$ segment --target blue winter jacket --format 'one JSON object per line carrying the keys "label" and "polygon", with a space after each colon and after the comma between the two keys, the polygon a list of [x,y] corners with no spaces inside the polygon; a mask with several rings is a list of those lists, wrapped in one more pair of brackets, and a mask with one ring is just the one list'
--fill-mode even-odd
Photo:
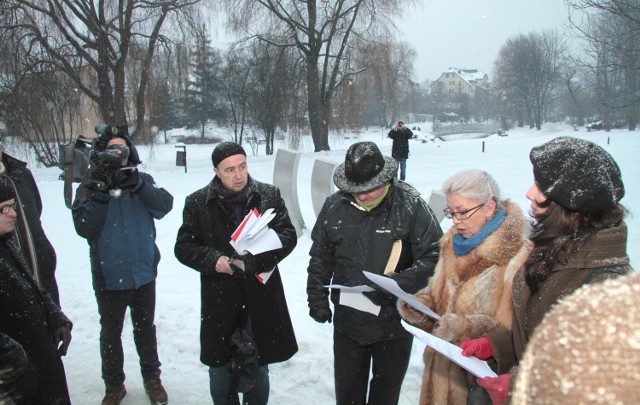
{"label": "blue winter jacket", "polygon": [[85,201],[74,200],[72,211],[75,228],[79,236],[87,239],[89,246],[94,290],[119,290],[134,289],[147,284],[156,278],[160,253],[155,243],[156,233],[154,219],[161,219],[172,209],[173,197],[165,189],[157,187],[152,177],[145,173],[140,173],[136,186],[130,189],[123,189],[120,196],[114,198],[108,193],[91,189],[87,193]]}

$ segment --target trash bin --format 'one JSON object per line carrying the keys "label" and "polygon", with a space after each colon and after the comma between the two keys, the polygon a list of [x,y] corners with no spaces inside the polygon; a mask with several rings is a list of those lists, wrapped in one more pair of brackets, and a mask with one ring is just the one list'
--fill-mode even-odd
{"label": "trash bin", "polygon": [[186,145],[182,144],[180,144],[175,146],[176,148],[180,148],[183,150],[177,150],[176,157],[176,166],[181,166],[185,168],[185,173],[187,173],[187,166],[186,149]]}
{"label": "trash bin", "polygon": [[186,151],[177,151],[176,160],[176,166],[186,166]]}

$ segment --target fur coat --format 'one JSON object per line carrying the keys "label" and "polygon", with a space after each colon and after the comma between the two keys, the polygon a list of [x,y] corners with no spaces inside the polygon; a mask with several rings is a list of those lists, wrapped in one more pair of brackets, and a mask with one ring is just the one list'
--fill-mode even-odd
{"label": "fur coat", "polygon": [[[455,226],[445,234],[440,243],[440,256],[434,276],[430,279],[427,287],[415,294],[416,298],[442,316],[441,321],[437,322],[408,307],[402,301],[398,302],[399,311],[405,320],[445,340],[457,345],[462,341],[479,337],[488,332],[499,330],[508,330],[511,326],[511,290],[513,276],[526,260],[533,245],[524,238],[524,219],[520,208],[509,200],[503,200],[507,216],[498,229],[491,234],[478,246],[464,256],[454,256],[452,239],[456,232]],[[468,391],[474,379],[472,375],[427,346],[424,353],[425,366],[419,404],[466,404]]]}

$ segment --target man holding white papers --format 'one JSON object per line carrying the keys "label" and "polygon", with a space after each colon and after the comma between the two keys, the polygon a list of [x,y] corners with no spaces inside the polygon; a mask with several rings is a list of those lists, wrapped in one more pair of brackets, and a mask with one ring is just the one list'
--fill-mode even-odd
{"label": "man holding white papers", "polygon": [[[296,231],[290,220],[285,204],[277,187],[256,181],[249,176],[245,151],[238,143],[226,142],[217,145],[212,154],[215,176],[209,184],[186,198],[183,216],[183,223],[178,232],[174,253],[180,262],[201,273],[202,320],[201,325],[201,362],[209,366],[210,388],[214,404],[226,405],[228,398],[237,399],[237,392],[244,392],[242,403],[259,405],[268,403],[269,391],[268,364],[285,361],[292,357],[298,349],[277,265],[283,259],[293,250],[297,242]],[[238,351],[231,343],[235,331],[241,329],[247,331],[256,344],[258,369],[249,375],[240,375],[231,371],[233,365],[240,359],[231,354]],[[258,233],[270,234],[272,230],[278,238],[278,242],[260,243],[260,249],[248,239],[259,238]],[[240,253],[233,248],[232,241],[236,247],[243,246]]]}
{"label": "man holding white papers", "polygon": [[[415,293],[433,273],[438,257],[438,241],[443,233],[431,210],[415,189],[403,182],[395,180],[397,164],[392,158],[383,156],[374,142],[360,142],[351,146],[346,153],[345,162],[337,166],[333,181],[340,190],[326,200],[313,229],[308,274],[307,294],[311,317],[321,323],[333,321],[327,285],[354,287],[364,285],[375,286],[363,273],[388,274],[404,291]],[[334,373],[337,404],[397,404],[401,387],[408,365],[413,337],[402,327],[393,296],[379,290],[361,293],[381,308],[378,314],[346,304],[343,295],[358,293],[334,287],[331,291],[331,300],[335,307],[334,328]],[[370,366],[374,372],[369,383]]]}

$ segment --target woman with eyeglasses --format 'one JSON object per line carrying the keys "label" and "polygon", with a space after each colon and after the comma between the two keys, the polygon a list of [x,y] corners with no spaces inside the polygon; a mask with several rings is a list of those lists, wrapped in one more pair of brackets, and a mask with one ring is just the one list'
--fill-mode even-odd
{"label": "woman with eyeglasses", "polygon": [[[535,220],[530,238],[535,246],[522,269],[513,278],[513,317],[510,330],[505,332],[488,331],[485,336],[462,342],[463,354],[494,362],[499,377],[478,379],[478,384],[485,388],[496,405],[504,404],[513,377],[517,374],[520,361],[527,356],[526,349],[538,326],[554,305],[585,284],[594,283],[625,274],[630,270],[627,250],[627,228],[623,220],[627,212],[619,203],[625,193],[620,169],[611,155],[601,147],[589,141],[571,137],[559,137],[532,149],[529,156],[533,167],[534,183],[529,189],[526,196],[531,202],[531,214]],[[580,385],[580,390],[589,390],[592,396],[608,403],[621,403],[604,385],[597,387]],[[557,380],[536,381],[532,379],[528,383],[550,385],[575,384],[575,380],[561,374],[561,370],[556,371]],[[589,350],[588,346],[566,345],[567,350]],[[608,334],[616,334],[615,330],[603,331],[603,340]],[[532,403],[547,403],[532,399]],[[571,322],[562,327],[571,328]]]}
{"label": "woman with eyeglasses", "polygon": [[[402,301],[398,301],[398,309],[405,320],[422,329],[456,345],[465,340],[476,338],[490,331],[509,330],[511,326],[511,282],[515,273],[526,261],[532,246],[524,237],[524,219],[521,209],[508,199],[501,199],[499,186],[488,173],[478,170],[468,170],[453,175],[443,183],[443,191],[447,199],[446,217],[453,219],[453,226],[440,240],[440,256],[433,276],[426,287],[417,293],[415,297],[442,317],[438,322]],[[465,404],[475,379],[471,374],[427,346],[424,352],[425,366],[419,404]]]}

